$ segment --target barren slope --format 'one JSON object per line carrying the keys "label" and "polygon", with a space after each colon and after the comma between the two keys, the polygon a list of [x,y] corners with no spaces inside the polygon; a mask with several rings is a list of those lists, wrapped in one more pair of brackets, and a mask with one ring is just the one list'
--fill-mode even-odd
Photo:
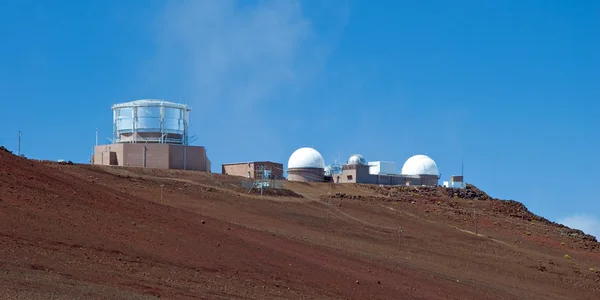
{"label": "barren slope", "polygon": [[[46,298],[49,292],[63,299],[83,298],[144,299],[156,297],[178,299],[596,299],[600,288],[600,251],[595,242],[577,232],[536,219],[532,222],[517,204],[493,200],[473,200],[474,210],[468,200],[446,195],[441,191],[411,191],[363,186],[287,183],[288,187],[304,197],[260,197],[240,188],[240,178],[194,172],[57,165],[32,162],[0,151],[0,287],[0,298]],[[476,211],[479,236],[473,235]]]}

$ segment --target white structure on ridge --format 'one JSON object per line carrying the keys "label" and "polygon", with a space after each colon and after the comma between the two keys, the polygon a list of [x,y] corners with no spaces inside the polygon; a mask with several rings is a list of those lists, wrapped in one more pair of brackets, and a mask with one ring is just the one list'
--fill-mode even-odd
{"label": "white structure on ridge", "polygon": [[366,165],[367,163],[363,156],[359,154],[353,154],[349,159],[347,163],[349,165],[355,165],[359,164],[362,165]]}
{"label": "white structure on ridge", "polygon": [[437,166],[433,160],[425,155],[416,155],[408,159],[404,164],[401,175],[397,173],[395,163],[391,162],[376,161],[365,164],[357,163],[362,157],[353,155],[346,165],[342,167],[343,171],[341,175],[333,178],[333,182],[340,183],[357,183],[368,184],[391,185],[437,186],[439,179],[439,171]]}
{"label": "white structure on ridge", "polygon": [[373,175],[385,175],[396,174],[396,164],[393,162],[377,161],[373,161],[375,162],[368,162],[369,168],[369,173]]}
{"label": "white structure on ridge", "polygon": [[414,155],[407,160],[403,166],[402,171],[401,170],[402,175],[430,175],[439,176],[439,171],[437,166],[435,162],[429,157],[425,155]]}
{"label": "white structure on ridge", "polygon": [[466,187],[466,183],[465,183],[462,175],[455,175],[450,177],[450,181],[445,181],[443,182],[443,186],[449,188],[464,188]]}
{"label": "white structure on ridge", "polygon": [[315,182],[322,182],[324,179],[325,166],[323,157],[317,150],[308,147],[298,148],[295,152],[293,152],[288,161],[287,170],[288,176],[288,180],[292,181]]}
{"label": "white structure on ridge", "polygon": [[189,141],[189,116],[191,109],[188,105],[155,99],[142,99],[113,105],[113,143],[162,143],[188,145]]}

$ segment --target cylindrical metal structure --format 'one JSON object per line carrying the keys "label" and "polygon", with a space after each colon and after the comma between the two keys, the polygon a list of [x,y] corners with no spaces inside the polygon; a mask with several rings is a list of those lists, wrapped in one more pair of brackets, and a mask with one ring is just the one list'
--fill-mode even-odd
{"label": "cylindrical metal structure", "polygon": [[113,143],[163,143],[188,145],[189,136],[188,132],[189,122],[189,113],[191,109],[188,105],[175,103],[161,100],[147,99],[118,104],[112,106],[113,114],[113,124],[114,130]]}

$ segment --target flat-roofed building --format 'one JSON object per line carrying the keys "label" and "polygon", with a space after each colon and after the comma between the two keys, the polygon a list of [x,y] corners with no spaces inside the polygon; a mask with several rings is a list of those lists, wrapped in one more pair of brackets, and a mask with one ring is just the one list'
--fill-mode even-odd
{"label": "flat-roofed building", "polygon": [[283,164],[269,161],[252,161],[248,162],[244,162],[228,163],[222,164],[222,173],[227,175],[238,176],[249,178],[264,179],[283,179]]}

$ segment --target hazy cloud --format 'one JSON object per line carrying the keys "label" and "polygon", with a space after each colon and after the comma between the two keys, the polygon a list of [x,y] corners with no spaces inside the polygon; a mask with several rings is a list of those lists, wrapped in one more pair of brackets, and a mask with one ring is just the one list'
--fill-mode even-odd
{"label": "hazy cloud", "polygon": [[583,231],[588,234],[592,235],[600,239],[600,219],[591,215],[579,214],[580,215],[575,215],[559,220],[559,222],[571,228],[578,229]]}
{"label": "hazy cloud", "polygon": [[328,52],[328,42],[316,34],[313,25],[303,12],[300,2],[292,0],[278,1],[257,1],[254,5],[232,0],[204,0],[200,1],[170,1],[157,24],[158,61],[163,75],[182,74],[182,88],[203,104],[225,106],[229,109],[249,109],[253,105],[271,100],[283,101],[283,99],[273,99],[275,94],[285,88],[288,95],[290,90],[297,89],[324,65]]}
{"label": "hazy cloud", "polygon": [[[293,124],[294,120],[287,114],[290,102],[301,102],[304,108],[323,99],[300,99],[299,92],[305,92],[320,74],[324,74],[327,58],[335,48],[348,19],[347,1],[306,2],[308,9],[295,0],[269,0],[247,1],[225,0],[169,1],[162,9],[153,27],[155,47],[151,60],[139,69],[144,92],[191,104],[191,131],[201,137],[200,144],[221,149],[215,156],[218,163],[224,156],[226,160],[245,159],[264,159],[266,150],[272,153],[283,153],[281,142],[288,133],[281,127]],[[244,145],[244,151],[239,151],[240,145]]]}

